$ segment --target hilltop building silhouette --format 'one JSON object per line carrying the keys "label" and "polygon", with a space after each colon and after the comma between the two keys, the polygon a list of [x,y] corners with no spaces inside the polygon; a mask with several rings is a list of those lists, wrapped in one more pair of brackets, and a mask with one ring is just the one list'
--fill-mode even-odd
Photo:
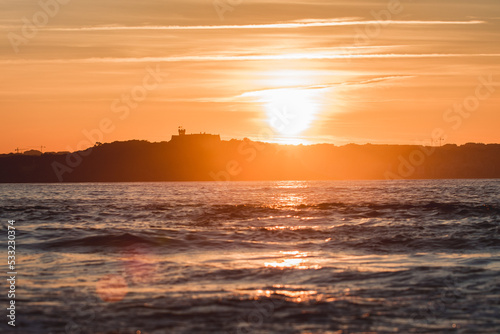
{"label": "hilltop building silhouette", "polygon": [[195,134],[186,134],[186,130],[180,126],[178,129],[178,135],[172,135],[170,143],[196,144],[219,143],[221,142],[220,135],[216,135],[203,133]]}

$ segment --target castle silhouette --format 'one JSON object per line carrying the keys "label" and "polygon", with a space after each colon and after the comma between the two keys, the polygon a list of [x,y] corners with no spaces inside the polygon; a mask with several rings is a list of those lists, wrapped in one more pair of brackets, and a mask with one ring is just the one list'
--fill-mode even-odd
{"label": "castle silhouette", "polygon": [[196,144],[205,143],[216,143],[221,142],[220,135],[216,135],[203,133],[195,134],[186,134],[186,130],[180,126],[178,129],[178,135],[172,135],[170,143]]}

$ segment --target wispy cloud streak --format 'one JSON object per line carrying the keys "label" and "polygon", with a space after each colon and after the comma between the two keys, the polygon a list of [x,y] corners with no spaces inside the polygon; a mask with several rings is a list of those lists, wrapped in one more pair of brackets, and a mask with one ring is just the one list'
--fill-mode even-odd
{"label": "wispy cloud streak", "polygon": [[315,27],[357,26],[362,25],[378,24],[382,23],[389,25],[474,25],[487,23],[481,20],[457,21],[431,21],[417,20],[413,21],[399,20],[387,20],[383,21],[369,20],[352,20],[352,18],[343,18],[341,19],[315,20],[303,20],[277,23],[263,24],[227,25],[200,25],[184,26],[178,25],[156,26],[95,26],[73,27],[48,27],[43,30],[51,31],[85,32],[86,31],[110,31],[133,30],[225,30],[229,29],[233,30],[238,29],[291,29]]}
{"label": "wispy cloud streak", "polygon": [[324,60],[347,59],[371,59],[402,58],[455,58],[478,57],[500,57],[500,54],[319,54],[297,53],[289,54],[263,55],[243,55],[223,56],[217,55],[195,56],[148,57],[130,58],[115,58],[111,57],[97,58],[65,59],[44,59],[0,60],[0,64],[53,64],[76,63],[137,63],[160,62],[196,62],[219,61],[245,61],[300,60]]}
{"label": "wispy cloud streak", "polygon": [[389,76],[373,78],[359,81],[352,81],[333,83],[327,83],[315,85],[282,87],[266,89],[254,91],[246,92],[236,97],[241,98],[249,97],[258,96],[264,93],[275,91],[298,90],[322,90],[329,89],[340,86],[361,86],[377,84],[387,81],[393,81],[398,80],[415,78],[415,76],[409,75],[397,75],[393,76]]}

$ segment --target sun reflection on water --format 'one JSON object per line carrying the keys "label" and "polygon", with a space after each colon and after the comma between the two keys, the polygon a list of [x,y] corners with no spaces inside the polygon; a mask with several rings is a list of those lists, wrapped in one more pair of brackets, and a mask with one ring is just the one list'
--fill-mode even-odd
{"label": "sun reflection on water", "polygon": [[271,204],[276,207],[297,207],[306,204],[308,199],[307,194],[303,191],[309,187],[307,183],[302,181],[280,181],[275,184],[274,189],[277,191],[271,199]]}
{"label": "sun reflection on water", "polygon": [[274,268],[287,269],[285,268],[302,270],[311,269],[319,269],[322,267],[317,264],[312,264],[308,257],[309,256],[307,252],[293,251],[280,251],[280,256],[285,257],[275,261],[269,262],[265,262],[264,266],[268,268]]}
{"label": "sun reflection on water", "polygon": [[283,226],[278,225],[274,226],[264,227],[264,229],[269,231],[288,230],[293,231],[309,229],[317,229],[320,227],[318,226],[303,226],[305,225],[297,226]]}
{"label": "sun reflection on water", "polygon": [[283,289],[276,289],[271,290],[257,290],[256,298],[265,297],[269,298],[275,295],[279,295],[283,296],[288,300],[296,303],[307,302],[314,300],[320,300],[324,298],[324,296],[320,294],[315,290],[296,290],[298,291]]}

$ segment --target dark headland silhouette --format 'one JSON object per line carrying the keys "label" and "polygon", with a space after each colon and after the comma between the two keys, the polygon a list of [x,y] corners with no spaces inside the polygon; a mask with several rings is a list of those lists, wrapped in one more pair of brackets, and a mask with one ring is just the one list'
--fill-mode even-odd
{"label": "dark headland silhouette", "polygon": [[361,145],[351,144],[339,147],[331,144],[303,145],[296,146],[257,142],[248,139],[223,141],[219,135],[201,134],[186,134],[184,129],[179,129],[179,135],[173,136],[169,142],[154,143],[136,140],[99,144],[84,151],[56,153],[40,153],[30,151],[26,154],[5,154],[0,156],[0,183],[37,182],[109,182],[176,181],[283,180],[331,180],[354,179],[436,179],[459,178],[500,178],[500,144],[467,144],[460,146],[449,144],[438,147],[411,145]]}

